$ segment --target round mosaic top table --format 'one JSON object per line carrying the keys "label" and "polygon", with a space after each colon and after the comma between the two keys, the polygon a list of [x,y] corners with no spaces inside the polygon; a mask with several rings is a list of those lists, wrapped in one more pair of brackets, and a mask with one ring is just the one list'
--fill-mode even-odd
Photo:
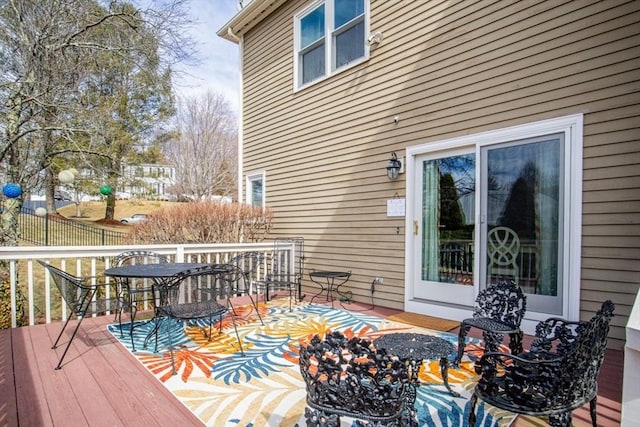
{"label": "round mosaic top table", "polygon": [[377,349],[383,349],[402,360],[412,360],[419,361],[440,359],[440,367],[444,385],[451,394],[455,396],[459,396],[459,394],[451,389],[448,380],[449,357],[456,352],[456,346],[443,338],[425,334],[411,333],[390,333],[382,336],[374,341],[374,344]]}

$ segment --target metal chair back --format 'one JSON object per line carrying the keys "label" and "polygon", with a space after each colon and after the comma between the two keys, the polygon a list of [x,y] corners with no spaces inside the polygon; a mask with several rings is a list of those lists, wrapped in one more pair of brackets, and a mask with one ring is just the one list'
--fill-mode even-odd
{"label": "metal chair back", "polygon": [[[213,264],[206,266],[189,270],[175,277],[162,291],[165,295],[163,305],[157,308],[157,315],[158,321],[167,321],[166,334],[167,332],[172,365],[172,373],[177,375],[174,358],[172,328],[169,322],[173,320],[183,322],[189,327],[190,322],[201,330],[206,338],[211,342],[214,323],[218,322],[220,331],[222,330],[223,318],[232,306],[228,297],[226,306],[217,301],[220,293],[220,280],[225,274],[229,274],[229,270],[223,266]],[[244,355],[242,344],[233,314],[231,319],[241,354]],[[156,352],[158,340],[157,334],[159,328],[156,328]]]}
{"label": "metal chair back", "polygon": [[287,238],[278,238],[274,240],[274,247],[272,252],[269,256],[268,263],[269,267],[264,280],[258,283],[258,287],[265,289],[265,299],[270,300],[269,294],[275,290],[286,290],[289,292],[290,304],[294,297],[294,290],[297,290],[297,299],[300,300],[303,298],[301,291],[302,278],[305,258],[304,251],[304,239],[301,237],[291,237]]}
{"label": "metal chair back", "polygon": [[90,315],[106,314],[111,311],[117,311],[120,307],[120,299],[115,295],[110,295],[107,293],[110,289],[104,281],[102,277],[77,277],[38,259],[38,263],[42,265],[48,272],[55,284],[71,313],[67,317],[61,331],[54,343],[51,349],[56,349],[65,329],[74,315],[78,317],[78,322],[63,352],[55,369],[61,369],[63,361],[73,340],[74,339],[85,316]]}

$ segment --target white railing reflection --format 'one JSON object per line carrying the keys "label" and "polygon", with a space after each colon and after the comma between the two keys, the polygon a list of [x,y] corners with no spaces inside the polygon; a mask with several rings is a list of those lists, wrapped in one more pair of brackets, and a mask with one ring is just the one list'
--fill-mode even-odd
{"label": "white railing reflection", "polygon": [[[468,240],[447,239],[440,242],[439,249],[439,269],[440,281],[463,284],[472,284],[475,252],[474,241]],[[531,293],[537,293],[539,274],[539,249],[535,244],[523,242],[520,247],[516,262],[517,262],[519,275],[518,280],[519,284],[531,290]]]}
{"label": "white railing reflection", "polygon": [[[233,256],[241,252],[257,251],[265,254],[264,261],[257,272],[257,279],[265,277],[268,260],[273,249],[273,242],[261,242],[263,243],[158,245],[120,246],[90,246],[76,247],[60,246],[38,247],[0,247],[0,261],[8,266],[10,291],[11,327],[17,327],[18,310],[21,305],[28,318],[28,326],[61,319],[66,308],[57,291],[45,274],[44,269],[34,261],[42,260],[55,264],[72,274],[79,276],[99,276],[105,269],[113,266],[113,259],[120,253],[132,249],[152,251],[168,256],[173,261],[184,262],[224,263]],[[18,301],[20,293],[25,299]]]}

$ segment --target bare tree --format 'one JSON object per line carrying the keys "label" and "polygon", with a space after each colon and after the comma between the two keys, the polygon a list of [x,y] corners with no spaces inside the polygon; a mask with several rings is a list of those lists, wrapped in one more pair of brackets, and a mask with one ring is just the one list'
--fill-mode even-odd
{"label": "bare tree", "polygon": [[[95,158],[117,166],[128,153],[122,150],[113,150],[103,130],[110,127],[107,121],[117,116],[122,117],[123,102],[140,103],[141,95],[148,104],[158,104],[155,90],[140,90],[129,98],[120,96],[120,104],[111,103],[121,111],[97,110],[96,104],[86,109],[86,90],[92,90],[87,84],[110,69],[120,76],[132,77],[131,70],[149,70],[149,64],[155,62],[159,73],[169,73],[170,65],[187,57],[193,44],[184,38],[184,26],[190,24],[184,12],[188,0],[170,0],[152,3],[149,9],[138,8],[126,1],[74,0],[2,0],[0,4],[0,136],[0,173],[5,180],[19,184],[25,194],[30,192],[39,180],[38,175],[45,169],[49,169],[46,181],[50,184],[56,175],[56,157],[81,158],[87,163],[98,163]],[[23,199],[19,197],[8,201],[1,215],[0,230],[0,246],[15,246],[20,234],[17,219]],[[132,144],[141,139],[148,126],[130,128],[120,126],[128,135],[110,130],[109,135],[118,134],[119,141],[126,140]],[[121,121],[140,118],[140,108]],[[127,63],[128,69],[119,68]]]}
{"label": "bare tree", "polygon": [[165,144],[165,154],[168,161],[176,170],[176,184],[175,193],[197,199],[209,198],[216,195],[227,196],[234,194],[237,187],[236,177],[237,165],[237,134],[236,121],[228,103],[221,94],[208,92],[200,96],[182,99],[179,103],[176,121],[177,136]]}

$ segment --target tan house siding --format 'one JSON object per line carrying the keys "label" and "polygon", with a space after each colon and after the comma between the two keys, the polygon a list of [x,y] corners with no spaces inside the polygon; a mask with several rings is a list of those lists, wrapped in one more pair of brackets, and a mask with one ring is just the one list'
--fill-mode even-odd
{"label": "tan house siding", "polygon": [[[297,0],[286,2],[243,36],[244,172],[266,171],[266,203],[276,211],[275,235],[302,235],[306,240],[308,268],[352,270],[353,276],[345,287],[357,301],[370,301],[370,285],[374,276],[385,277],[373,295],[376,305],[403,308],[405,218],[386,216],[386,201],[395,197],[406,198],[404,176],[393,182],[387,180],[384,169],[392,151],[402,157],[405,147],[572,114],[584,113],[581,318],[590,318],[603,299],[610,298],[618,305],[611,334],[612,347],[621,347],[628,314],[639,287],[640,253],[640,1],[603,1],[371,1],[370,32],[382,31],[385,40],[372,48],[369,60],[299,91],[294,91],[293,60],[293,16],[310,2]],[[315,288],[306,280],[307,295]]]}

